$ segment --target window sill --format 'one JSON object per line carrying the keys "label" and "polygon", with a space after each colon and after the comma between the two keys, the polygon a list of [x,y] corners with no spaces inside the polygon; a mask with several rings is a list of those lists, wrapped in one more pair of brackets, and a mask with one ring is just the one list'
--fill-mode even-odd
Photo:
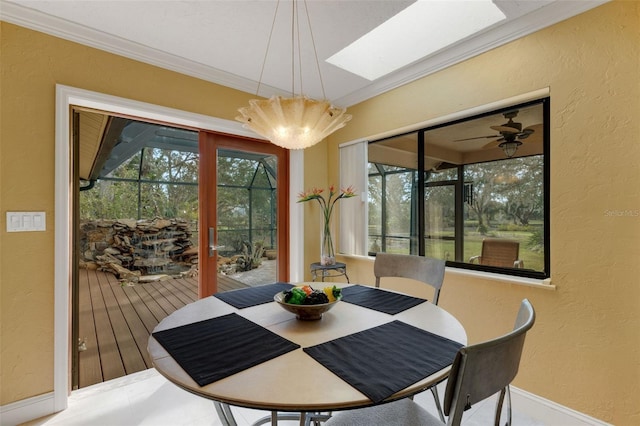
{"label": "window sill", "polygon": [[446,272],[451,274],[483,279],[505,282],[513,284],[527,286],[549,290],[556,290],[556,286],[551,283],[551,278],[541,279],[530,278],[482,271],[469,270],[460,268],[446,267]]}
{"label": "window sill", "polygon": [[[496,281],[504,282],[517,285],[521,285],[548,290],[556,291],[556,286],[551,283],[551,278],[541,279],[530,278],[482,271],[478,271],[452,267],[446,267],[446,272],[449,274]],[[365,259],[372,262],[375,261],[375,257],[369,256],[353,255],[340,253],[339,255],[347,259],[349,258],[358,259]]]}

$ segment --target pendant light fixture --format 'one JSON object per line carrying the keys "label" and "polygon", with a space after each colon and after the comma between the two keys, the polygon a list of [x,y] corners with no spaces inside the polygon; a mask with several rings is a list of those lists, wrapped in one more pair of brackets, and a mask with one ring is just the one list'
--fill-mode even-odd
{"label": "pendant light fixture", "polygon": [[[238,109],[240,115],[235,119],[243,123],[245,127],[250,129],[277,145],[289,149],[303,149],[314,145],[335,131],[345,126],[347,121],[351,120],[351,115],[346,114],[346,109],[333,106],[326,98],[312,30],[306,0],[302,1],[307,19],[318,72],[324,100],[316,100],[303,95],[302,78],[302,62],[300,58],[299,15],[298,0],[292,0],[291,44],[292,48],[291,60],[292,64],[292,82],[291,97],[274,96],[269,99],[254,99],[249,101],[249,106]],[[259,91],[273,33],[280,0],[278,0],[264,58],[256,95]],[[295,94],[295,39],[296,35],[298,40],[298,59],[300,63],[300,94]]]}

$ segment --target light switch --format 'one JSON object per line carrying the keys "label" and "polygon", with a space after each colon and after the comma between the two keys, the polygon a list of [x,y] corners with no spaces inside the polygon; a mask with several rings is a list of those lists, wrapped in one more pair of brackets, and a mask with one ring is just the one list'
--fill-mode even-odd
{"label": "light switch", "polygon": [[6,212],[6,222],[7,232],[46,231],[46,212]]}
{"label": "light switch", "polygon": [[23,230],[31,230],[32,228],[32,216],[29,214],[26,213],[22,215],[22,226]]}
{"label": "light switch", "polygon": [[34,213],[33,218],[33,226],[34,230],[45,230],[45,226],[44,213]]}
{"label": "light switch", "polygon": [[8,232],[15,231],[19,230],[21,227],[21,217],[19,214],[11,213],[7,213],[7,230]]}

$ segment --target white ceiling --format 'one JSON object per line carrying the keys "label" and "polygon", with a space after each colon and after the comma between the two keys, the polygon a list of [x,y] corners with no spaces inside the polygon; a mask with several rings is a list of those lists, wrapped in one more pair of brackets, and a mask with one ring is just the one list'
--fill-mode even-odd
{"label": "white ceiling", "polygon": [[[0,0],[0,16],[2,20],[226,86],[256,94],[277,2],[273,0],[123,0],[62,0]],[[308,9],[326,97],[339,106],[347,107],[483,52],[600,5],[608,0],[495,0],[508,19],[485,31],[374,81],[364,79],[325,62],[327,58],[411,4],[415,0],[307,0]],[[292,82],[291,1],[281,0],[258,94],[265,96],[276,94],[290,95]],[[303,81],[302,93],[317,98],[323,97],[308,29],[303,16],[300,29]],[[300,93],[299,77],[296,73],[296,93]],[[442,0],[459,2],[464,8],[464,0]],[[417,43],[414,39],[405,43]]]}

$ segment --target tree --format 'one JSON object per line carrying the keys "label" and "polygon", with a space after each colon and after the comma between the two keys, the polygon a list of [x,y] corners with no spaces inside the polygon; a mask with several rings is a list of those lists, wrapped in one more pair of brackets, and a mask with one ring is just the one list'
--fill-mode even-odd
{"label": "tree", "polygon": [[541,155],[536,156],[516,158],[465,166],[465,182],[473,183],[473,202],[469,205],[469,209],[474,212],[478,220],[478,229],[485,229],[489,224],[489,218],[498,211],[504,211],[505,215],[521,225],[527,225],[531,219],[542,212],[543,202],[543,159]]}
{"label": "tree", "polygon": [[410,171],[406,171],[399,173],[390,173],[385,176],[386,182],[386,220],[387,234],[406,235],[410,235],[411,225],[409,218],[413,217],[411,214],[413,190],[413,182],[414,172]]}
{"label": "tree", "polygon": [[145,148],[126,161],[110,173],[108,177],[97,181],[94,189],[80,192],[80,205],[81,217],[85,219],[137,219],[159,217],[183,218],[194,222],[198,217],[198,191],[197,187],[199,162],[197,153]]}
{"label": "tree", "polygon": [[514,173],[514,179],[506,185],[502,192],[505,199],[504,208],[505,214],[509,217],[513,219],[514,223],[518,223],[524,226],[529,225],[530,220],[540,216],[543,211],[543,161],[542,156],[536,156],[532,157],[519,158],[517,162],[517,169]]}
{"label": "tree", "polygon": [[[464,176],[465,182],[471,182],[473,189],[473,201],[467,206],[475,215],[478,221],[478,231],[482,234],[486,233],[486,229],[488,222],[488,216],[495,201],[496,191],[496,182],[495,177],[500,174],[503,164],[500,160],[495,162],[481,163],[465,166],[464,171]],[[485,226],[485,218],[487,222]]]}
{"label": "tree", "polygon": [[108,177],[98,180],[93,188],[80,193],[80,216],[84,219],[151,219],[156,217],[185,219],[193,223],[197,222],[199,213],[199,203],[215,203],[218,211],[219,244],[237,252],[242,250],[244,241],[254,245],[256,241],[264,241],[266,246],[275,246],[275,192],[276,178],[273,173],[277,168],[276,157],[256,158],[243,158],[232,153],[219,156],[217,163],[217,191],[215,199],[199,200],[199,156],[197,152],[172,150],[147,147],[138,152],[110,173]]}

